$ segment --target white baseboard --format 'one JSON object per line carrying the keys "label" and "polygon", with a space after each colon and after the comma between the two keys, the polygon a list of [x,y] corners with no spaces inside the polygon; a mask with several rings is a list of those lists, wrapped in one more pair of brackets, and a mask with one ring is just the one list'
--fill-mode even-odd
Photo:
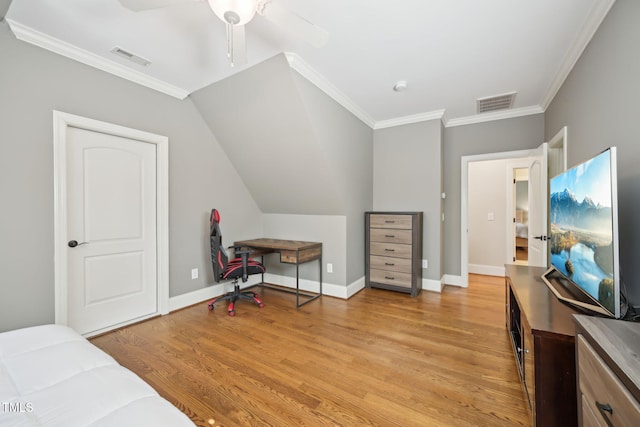
{"label": "white baseboard", "polygon": [[[184,294],[169,298],[169,312],[181,309],[224,294],[233,290],[232,282],[226,282],[224,283],[216,284]],[[243,288],[253,286],[261,282],[259,276],[253,276],[242,286]]]}
{"label": "white baseboard", "polygon": [[346,293],[344,297],[346,299],[350,298],[354,295],[361,290],[365,288],[365,276],[362,276],[362,277],[353,282],[349,285],[346,288]]}
{"label": "white baseboard", "polygon": [[[184,294],[169,298],[169,312],[177,310],[214,298],[232,290],[232,285],[230,281],[225,283],[217,284]],[[347,299],[354,295],[364,287],[365,278],[363,277],[346,286],[337,285],[323,282],[323,295]],[[296,285],[296,281],[295,277],[284,276],[275,274],[265,273],[265,282],[277,284],[284,287],[295,289]],[[319,290],[319,283],[315,281],[300,279],[299,284],[300,290],[317,293]],[[260,276],[256,275],[250,277],[247,283],[242,286],[243,288],[253,286],[260,283]]]}
{"label": "white baseboard", "polygon": [[469,273],[485,275],[505,277],[505,266],[495,266],[485,265],[469,264],[468,269]]}
{"label": "white baseboard", "polygon": [[443,287],[443,283],[441,281],[430,279],[424,279],[423,277],[422,282],[422,290],[436,292],[440,293],[441,292]]}
{"label": "white baseboard", "polygon": [[466,287],[463,280],[461,276],[444,274],[442,277],[442,284],[457,286],[462,287]]}

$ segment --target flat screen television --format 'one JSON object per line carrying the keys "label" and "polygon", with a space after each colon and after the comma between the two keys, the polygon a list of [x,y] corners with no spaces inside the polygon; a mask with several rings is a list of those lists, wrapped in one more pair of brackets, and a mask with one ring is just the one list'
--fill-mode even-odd
{"label": "flat screen television", "polygon": [[543,280],[558,298],[583,309],[609,317],[621,318],[621,303],[618,242],[617,188],[616,148],[612,147],[594,157],[552,178],[549,185],[549,270],[542,276]]}

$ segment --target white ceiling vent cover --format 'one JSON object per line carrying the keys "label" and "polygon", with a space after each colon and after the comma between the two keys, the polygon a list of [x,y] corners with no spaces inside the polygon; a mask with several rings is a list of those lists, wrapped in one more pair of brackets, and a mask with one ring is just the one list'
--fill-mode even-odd
{"label": "white ceiling vent cover", "polygon": [[150,61],[116,46],[110,52],[121,57],[129,60],[135,63],[143,66],[147,66],[151,64]]}
{"label": "white ceiling vent cover", "polygon": [[511,108],[513,105],[514,99],[516,95],[516,92],[511,92],[509,93],[487,97],[477,99],[477,109],[478,113],[488,112],[493,111],[507,109]]}

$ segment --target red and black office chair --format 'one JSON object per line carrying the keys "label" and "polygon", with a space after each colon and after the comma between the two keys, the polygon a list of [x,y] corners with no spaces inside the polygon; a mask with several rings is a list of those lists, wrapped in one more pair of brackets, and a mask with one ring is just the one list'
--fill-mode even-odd
{"label": "red and black office chair", "polygon": [[215,298],[208,303],[209,310],[213,310],[216,302],[227,300],[230,301],[228,307],[228,314],[235,317],[235,304],[238,299],[243,299],[255,302],[260,308],[264,307],[264,303],[254,291],[241,291],[238,281],[241,277],[243,283],[247,281],[249,275],[265,273],[265,269],[263,265],[249,257],[250,250],[244,250],[240,247],[234,247],[235,258],[230,261],[222,244],[222,238],[219,225],[220,221],[220,215],[218,209],[212,209],[210,221],[210,232],[211,252],[214,276],[217,283],[223,280],[232,280],[234,285],[234,290],[221,297]]}

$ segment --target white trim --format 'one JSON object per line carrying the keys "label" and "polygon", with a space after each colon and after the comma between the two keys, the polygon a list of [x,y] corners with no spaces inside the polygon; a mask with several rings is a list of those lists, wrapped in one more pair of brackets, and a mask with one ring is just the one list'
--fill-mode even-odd
{"label": "white trim", "polygon": [[471,116],[457,118],[449,120],[445,125],[446,128],[479,123],[526,116],[544,113],[544,109],[539,106],[531,106],[522,108],[504,110],[488,113],[484,113]]}
{"label": "white trim", "polygon": [[441,280],[444,286],[445,285],[449,285],[453,286],[464,287],[462,277],[460,276],[446,274],[444,275],[443,275]]}
{"label": "white trim", "polygon": [[104,122],[54,110],[53,114],[54,200],[54,299],[55,323],[66,325],[68,321],[68,298],[67,287],[68,283],[67,234],[67,184],[66,179],[67,127],[80,128],[155,144],[156,148],[157,188],[156,201],[157,223],[156,239],[157,249],[157,312],[150,315],[165,314],[169,312],[169,272],[168,185],[168,141],[167,137]]}
{"label": "white trim", "polygon": [[18,39],[32,44],[74,60],[149,88],[182,100],[188,96],[189,92],[183,89],[164,82],[148,75],[128,67],[72,45],[9,19],[7,19],[13,33]]}
{"label": "white trim", "polygon": [[[183,294],[169,298],[169,313],[186,307],[205,302],[206,301],[222,295],[233,290],[232,282],[224,282],[222,283],[217,283],[213,285]],[[253,286],[260,283],[260,276],[249,276],[247,283],[243,283],[242,289]]]}
{"label": "white trim", "polygon": [[505,277],[505,267],[503,266],[479,265],[475,264],[469,264],[469,273],[474,274],[478,274],[483,275]]}
{"label": "white trim", "polygon": [[338,89],[323,76],[305,62],[296,53],[285,52],[285,56],[291,68],[297,72],[345,108],[370,127],[375,128],[376,122],[371,116],[347,96]]}
{"label": "white trim", "polygon": [[436,280],[423,278],[422,281],[422,290],[425,291],[429,291],[434,292],[441,293],[442,290],[444,286],[444,282]]}
{"label": "white trim", "polygon": [[468,287],[468,277],[469,269],[468,262],[468,166],[470,162],[528,157],[530,154],[530,150],[522,150],[518,151],[503,152],[464,156],[461,157],[461,218],[460,222],[461,228],[461,245],[461,281],[459,286],[464,287]]}
{"label": "white trim", "polygon": [[386,120],[376,122],[373,128],[375,130],[415,123],[433,120],[443,120],[445,113],[445,109],[439,110],[407,116]]}
{"label": "white trim", "polygon": [[[218,296],[220,296],[232,290],[229,286],[231,282],[227,282],[203,288],[173,297],[169,298],[169,311],[171,312],[196,304],[204,302]],[[323,283],[323,295],[344,299],[348,299],[365,287],[365,279],[364,276],[345,287],[345,286]],[[281,286],[295,289],[295,278],[293,277],[265,273],[265,281],[268,283],[276,283]],[[312,292],[318,292],[318,282],[300,279],[300,289]],[[260,284],[260,276],[255,275],[250,277],[247,283],[242,286],[244,288]]]}
{"label": "white trim", "polygon": [[604,0],[595,2],[591,10],[587,15],[587,20],[582,27],[580,32],[567,52],[563,61],[556,75],[552,81],[545,95],[542,99],[540,103],[542,109],[546,110],[549,106],[564,83],[570,73],[581,56],[584,50],[591,40],[616,0]]}

